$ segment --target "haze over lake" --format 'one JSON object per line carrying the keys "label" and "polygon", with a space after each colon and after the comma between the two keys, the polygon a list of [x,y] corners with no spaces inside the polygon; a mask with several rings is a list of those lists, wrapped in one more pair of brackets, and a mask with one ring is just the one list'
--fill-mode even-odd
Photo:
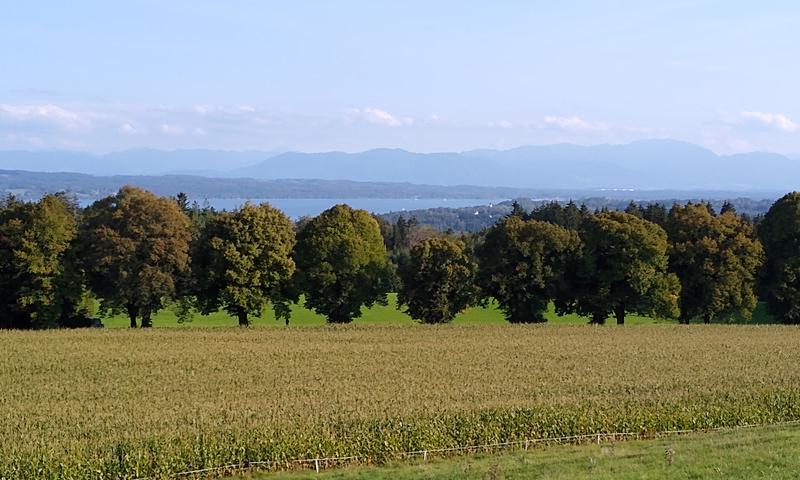
{"label": "haze over lake", "polygon": [[458,208],[499,203],[509,199],[429,199],[410,199],[406,198],[390,199],[359,198],[313,199],[296,198],[282,199],[227,199],[213,198],[197,202],[204,204],[207,200],[207,204],[218,210],[232,210],[247,202],[256,203],[268,203],[280,209],[291,218],[295,219],[305,216],[315,216],[327,209],[337,204],[347,204],[354,208],[363,209],[377,214],[400,211],[424,209],[440,207]]}

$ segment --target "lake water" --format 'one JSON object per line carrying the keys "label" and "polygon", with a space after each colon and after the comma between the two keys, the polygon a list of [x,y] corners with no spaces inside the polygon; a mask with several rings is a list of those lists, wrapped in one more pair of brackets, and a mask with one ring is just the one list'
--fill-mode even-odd
{"label": "lake water", "polygon": [[395,199],[373,199],[369,198],[339,199],[312,199],[302,198],[280,199],[223,199],[215,198],[207,200],[208,204],[218,210],[224,209],[229,210],[234,209],[249,201],[253,203],[268,203],[281,210],[287,215],[294,219],[304,216],[314,216],[337,204],[347,204],[354,208],[362,209],[379,214],[394,211],[404,211],[442,207],[457,208],[482,205],[495,204],[508,199],[412,199],[407,198]]}

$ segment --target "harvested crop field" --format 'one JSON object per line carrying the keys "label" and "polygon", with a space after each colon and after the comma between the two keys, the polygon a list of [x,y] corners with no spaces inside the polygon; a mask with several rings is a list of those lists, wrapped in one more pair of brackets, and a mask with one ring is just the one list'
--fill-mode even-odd
{"label": "harvested crop field", "polygon": [[288,459],[356,455],[356,462],[379,463],[405,451],[597,432],[649,432],[800,420],[800,328],[781,326],[695,326],[653,325],[622,328],[538,325],[446,326],[350,326],[342,327],[309,327],[278,329],[155,329],[148,331],[64,331],[0,332],[0,478],[137,478],[246,461],[269,461],[268,469],[286,468]]}

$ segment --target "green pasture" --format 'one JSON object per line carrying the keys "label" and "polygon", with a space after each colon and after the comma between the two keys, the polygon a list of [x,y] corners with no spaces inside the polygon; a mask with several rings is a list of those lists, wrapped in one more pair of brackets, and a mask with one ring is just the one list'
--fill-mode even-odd
{"label": "green pasture", "polygon": [[[181,323],[173,309],[167,308],[157,313],[153,318],[154,327],[209,327],[232,326],[237,324],[237,319],[222,311],[207,315],[194,314],[191,321]],[[397,309],[397,294],[390,294],[387,305],[377,305],[362,310],[363,315],[354,322],[365,324],[384,324],[399,325],[415,323],[408,315]],[[456,317],[453,323],[465,325],[473,324],[488,325],[505,323],[502,313],[493,301],[488,307],[472,307]],[[292,306],[292,314],[290,325],[296,326],[319,325],[325,324],[325,318],[304,307],[301,302]],[[588,323],[588,318],[573,315],[557,316],[552,303],[546,316],[549,323],[566,325]],[[266,306],[260,317],[251,317],[252,326],[284,326],[284,321],[276,321],[272,307]],[[741,319],[735,323],[758,324],[766,324],[775,323],[763,304],[759,304],[750,320]],[[626,319],[626,324],[635,325],[666,323],[676,323],[672,320],[657,319],[645,316],[629,315]],[[101,319],[107,328],[125,328],[129,326],[129,319],[124,315],[117,315]],[[615,325],[615,319],[609,318],[607,325]]]}

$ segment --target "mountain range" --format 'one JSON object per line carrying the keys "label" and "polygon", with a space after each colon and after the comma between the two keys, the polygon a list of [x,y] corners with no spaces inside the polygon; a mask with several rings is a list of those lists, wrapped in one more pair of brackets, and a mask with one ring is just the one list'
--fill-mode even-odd
{"label": "mountain range", "polygon": [[361,182],[403,182],[432,185],[470,185],[488,187],[579,189],[618,189],[659,190],[663,189],[748,191],[755,190],[791,190],[800,188],[800,157],[761,152],[727,155],[720,155],[696,145],[672,140],[646,140],[622,145],[600,145],[586,146],[567,144],[522,147],[506,150],[475,150],[463,152],[416,153],[398,149],[375,149],[357,153],[329,152],[318,153],[196,150],[165,151],[141,149],[98,155],[67,151],[34,152],[0,151],[0,168],[10,170],[79,172],[96,175],[157,175],[172,173],[234,178],[347,180]]}

